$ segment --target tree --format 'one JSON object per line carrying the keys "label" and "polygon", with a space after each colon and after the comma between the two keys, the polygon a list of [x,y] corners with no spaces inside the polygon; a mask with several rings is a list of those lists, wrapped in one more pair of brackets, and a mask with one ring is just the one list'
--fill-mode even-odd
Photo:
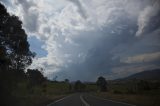
{"label": "tree", "polygon": [[74,90],[79,92],[84,91],[86,86],[85,87],[85,83],[84,85],[79,79],[78,81],[76,81],[74,86]]}
{"label": "tree", "polygon": [[[17,16],[12,15],[12,17],[9,13],[8,14],[6,9],[1,3],[0,6],[0,41],[0,50],[2,55],[0,57],[0,66],[6,69],[15,69],[19,70],[20,69],[24,69],[26,66],[31,64],[32,60],[32,58],[34,55],[29,49],[29,44],[27,40],[27,36],[24,30],[23,28],[22,30],[22,23]],[[2,65],[3,63],[3,67]]]}
{"label": "tree", "polygon": [[65,81],[65,83],[69,83],[69,79],[65,79],[64,83]]}
{"label": "tree", "polygon": [[27,40],[27,35],[22,27],[22,23],[17,16],[11,15],[7,12],[6,8],[0,3],[0,100],[3,102],[0,102],[0,105],[3,106],[13,106],[12,101],[15,102],[15,98],[12,92],[15,88],[18,82],[16,81],[22,81],[25,75],[24,71],[25,67],[31,64],[32,62],[32,57],[34,57],[34,55],[29,49],[29,44]]}
{"label": "tree", "polygon": [[27,73],[27,76],[31,85],[33,86],[36,85],[40,85],[41,84],[46,80],[42,73],[37,69],[28,69],[26,75]]}
{"label": "tree", "polygon": [[97,86],[99,87],[100,91],[107,91],[107,82],[105,78],[101,76],[100,76],[96,82]]}
{"label": "tree", "polygon": [[146,90],[150,90],[150,88],[149,84],[150,86],[149,82],[144,80],[140,80],[137,84],[138,90],[141,91]]}

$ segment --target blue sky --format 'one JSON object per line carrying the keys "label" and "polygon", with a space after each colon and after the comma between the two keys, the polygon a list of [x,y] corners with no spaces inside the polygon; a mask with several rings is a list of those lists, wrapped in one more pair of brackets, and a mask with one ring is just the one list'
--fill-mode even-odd
{"label": "blue sky", "polygon": [[40,58],[41,57],[45,57],[47,55],[47,51],[41,47],[45,44],[42,42],[42,41],[33,36],[34,37],[28,37],[28,41],[30,45],[30,49],[31,51],[36,53],[36,57]]}
{"label": "blue sky", "polygon": [[115,0],[0,0],[6,6],[8,11],[12,14],[17,15],[23,23],[23,27],[28,35],[28,40],[30,44],[30,49],[38,54],[33,60],[33,64],[28,68],[44,68],[44,75],[50,79],[54,78],[56,75],[58,80],[63,80],[67,78],[73,80],[95,81],[98,76],[103,76],[107,79],[114,79],[123,77],[139,72],[156,68],[160,68],[160,36],[160,4],[159,0]]}

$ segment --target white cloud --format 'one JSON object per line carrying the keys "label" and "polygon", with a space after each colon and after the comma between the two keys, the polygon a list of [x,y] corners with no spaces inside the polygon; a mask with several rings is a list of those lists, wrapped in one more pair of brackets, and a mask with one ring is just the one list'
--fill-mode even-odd
{"label": "white cloud", "polygon": [[79,1],[81,0],[67,0],[69,1],[76,5],[78,9],[78,11],[83,18],[86,19],[87,17],[87,15],[84,9],[84,7],[83,7],[81,2]]}
{"label": "white cloud", "polygon": [[[35,58],[31,66],[32,68],[41,67],[46,68],[45,75],[49,75],[52,72],[58,71],[61,68],[67,66],[72,63],[81,63],[85,61],[88,52],[96,43],[102,36],[110,36],[103,33],[103,35],[95,31],[99,30],[98,31],[104,27],[112,25],[116,21],[122,17],[127,17],[135,21],[138,17],[138,22],[139,30],[137,31],[137,35],[141,33],[141,31],[146,25],[150,17],[154,16],[155,12],[152,11],[154,7],[146,7],[145,1],[142,2],[138,0],[131,1],[129,0],[13,0],[9,0],[12,6],[8,5],[8,9],[11,13],[16,15],[20,17],[23,22],[23,26],[27,32],[28,36],[36,36],[40,40],[44,42],[43,48],[48,52],[46,57]],[[76,40],[80,38],[81,42]],[[153,12],[153,15],[149,13]],[[114,33],[118,33],[113,31],[112,31]],[[2,2],[6,3],[3,0]]]}
{"label": "white cloud", "polygon": [[153,53],[149,53],[141,54],[134,56],[126,57],[120,60],[121,62],[128,63],[142,63],[155,61],[160,60],[160,52],[157,52]]}
{"label": "white cloud", "polygon": [[159,6],[160,8],[160,2],[157,0],[154,2],[153,3],[153,4],[148,6],[145,8],[144,9],[144,10],[140,12],[140,14],[138,18],[138,31],[136,32],[136,36],[139,36],[145,32],[145,26],[146,28],[148,24],[150,20],[150,19],[156,15],[157,15],[157,14],[160,10]]}

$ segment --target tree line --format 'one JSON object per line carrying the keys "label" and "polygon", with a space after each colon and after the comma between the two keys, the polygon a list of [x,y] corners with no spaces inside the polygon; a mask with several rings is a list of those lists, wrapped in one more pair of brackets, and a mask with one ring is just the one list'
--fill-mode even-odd
{"label": "tree line", "polygon": [[27,35],[22,27],[22,23],[17,16],[13,15],[10,15],[4,5],[0,3],[0,101],[1,99],[0,105],[3,106],[7,106],[14,105],[16,101],[16,97],[14,97],[13,92],[16,88],[18,83],[23,81],[28,84],[29,88],[30,88],[35,85],[40,84],[45,80],[46,80],[40,71],[36,69],[28,69],[27,72],[24,71],[26,67],[30,65],[32,62],[32,58],[34,58],[35,54],[36,53],[31,52],[29,48],[29,44],[27,40]]}

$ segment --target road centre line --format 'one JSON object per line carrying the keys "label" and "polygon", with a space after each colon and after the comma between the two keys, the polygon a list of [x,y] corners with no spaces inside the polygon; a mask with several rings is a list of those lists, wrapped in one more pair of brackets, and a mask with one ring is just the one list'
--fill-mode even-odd
{"label": "road centre line", "polygon": [[82,95],[80,95],[80,98],[82,102],[83,102],[85,106],[90,106],[84,99]]}

